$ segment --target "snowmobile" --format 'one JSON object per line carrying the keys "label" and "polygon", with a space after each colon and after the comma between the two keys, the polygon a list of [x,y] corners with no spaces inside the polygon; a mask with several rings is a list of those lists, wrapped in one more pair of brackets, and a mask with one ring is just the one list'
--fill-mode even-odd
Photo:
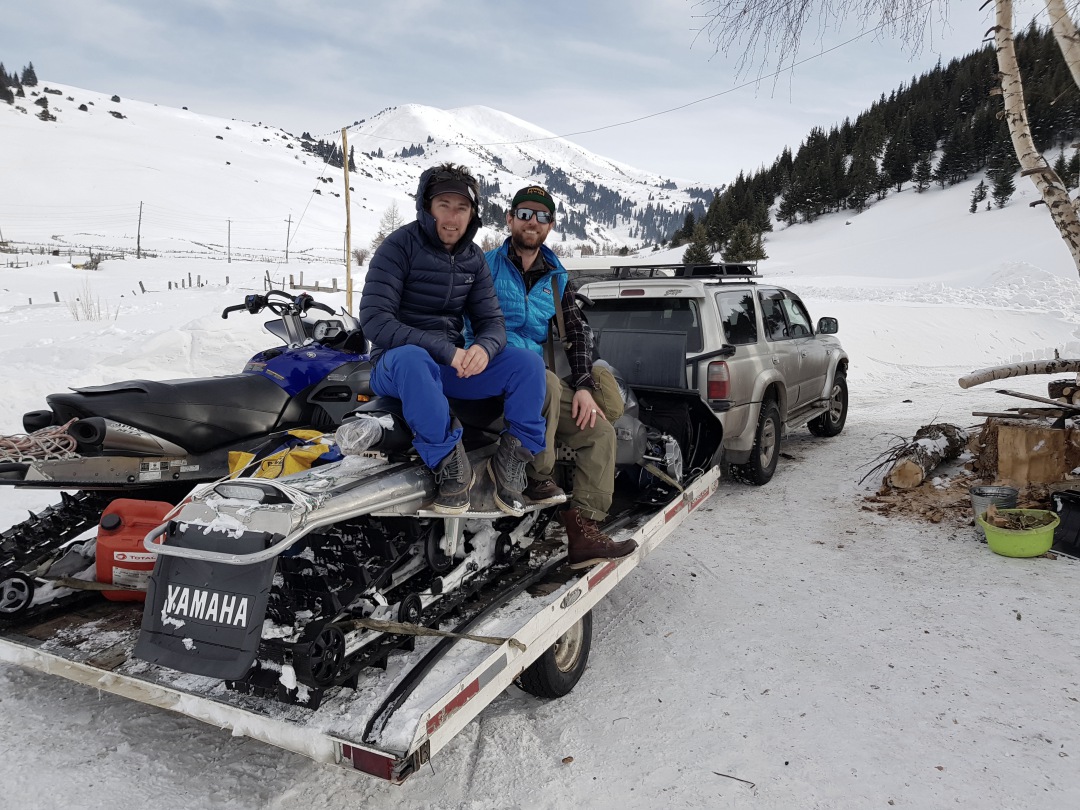
{"label": "snowmobile", "polygon": [[[477,477],[468,513],[448,517],[430,509],[436,488],[433,476],[416,455],[397,400],[378,397],[358,407],[337,433],[345,459],[280,479],[238,478],[199,487],[169,520],[147,535],[142,548],[158,556],[149,584],[135,657],[171,669],[224,681],[227,688],[316,710],[328,689],[356,684],[359,671],[366,666],[385,666],[390,651],[414,643],[416,628],[435,628],[453,611],[457,615],[493,599],[492,593],[528,580],[532,572],[551,569],[565,551],[544,539],[544,529],[554,510],[532,507],[520,518],[497,510],[484,476]],[[627,409],[614,424],[617,436],[616,521],[650,513],[714,464],[721,447],[720,421],[693,389],[635,386],[614,369]],[[501,401],[452,402],[450,406],[465,428],[464,441],[473,469],[482,469],[502,430]],[[630,331],[608,330],[600,342],[637,369],[661,362],[685,363],[684,340],[665,358],[656,351],[674,346]],[[560,469],[573,463],[572,453],[560,447]]]}
{"label": "snowmobile", "polygon": [[[246,296],[243,303],[225,308],[222,318],[241,311],[256,315],[268,309],[276,317],[264,327],[286,345],[258,352],[238,375],[165,381],[132,380],[56,393],[46,398],[49,409],[25,413],[22,425],[28,436],[63,433],[71,449],[42,456],[29,452],[0,461],[0,486],[61,490],[61,501],[0,534],[0,621],[21,618],[37,609],[35,594],[43,575],[68,543],[97,524],[107,506],[117,498],[140,498],[176,504],[197,484],[226,477],[230,451],[255,453],[276,445],[279,435],[296,428],[335,428],[356,405],[370,395],[366,342],[355,318],[318,302],[306,293],[296,296],[277,289]],[[317,319],[310,315],[316,309],[332,317]]]}

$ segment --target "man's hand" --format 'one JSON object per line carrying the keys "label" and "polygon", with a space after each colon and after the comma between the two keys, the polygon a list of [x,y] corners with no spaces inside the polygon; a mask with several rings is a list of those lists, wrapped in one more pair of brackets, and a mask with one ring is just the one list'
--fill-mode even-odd
{"label": "man's hand", "polygon": [[572,402],[572,417],[581,431],[588,427],[595,427],[597,418],[606,420],[606,416],[596,403],[591,391],[587,389],[581,389],[575,392]]}
{"label": "man's hand", "polygon": [[485,370],[489,362],[489,358],[486,352],[481,346],[475,344],[468,349],[456,349],[451,365],[457,372],[458,378],[466,378],[477,375]]}

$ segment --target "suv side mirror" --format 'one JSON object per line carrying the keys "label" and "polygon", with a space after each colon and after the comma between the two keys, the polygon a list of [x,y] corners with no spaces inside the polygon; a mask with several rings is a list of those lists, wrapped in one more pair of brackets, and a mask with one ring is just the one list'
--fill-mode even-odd
{"label": "suv side mirror", "polygon": [[836,334],[838,331],[838,322],[836,318],[830,317],[823,317],[819,319],[817,326],[817,334]]}

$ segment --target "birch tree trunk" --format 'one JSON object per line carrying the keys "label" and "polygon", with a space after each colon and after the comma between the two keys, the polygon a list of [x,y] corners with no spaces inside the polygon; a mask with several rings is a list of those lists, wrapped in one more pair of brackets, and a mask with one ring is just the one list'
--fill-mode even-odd
{"label": "birch tree trunk", "polygon": [[914,436],[913,440],[905,446],[903,454],[898,457],[884,479],[885,483],[893,489],[908,490],[921,485],[935,468],[944,461],[955,459],[962,453],[967,443],[968,437],[966,431],[955,425],[944,423],[937,423],[920,427]]}
{"label": "birch tree trunk", "polygon": [[[1080,275],[1080,219],[1063,183],[1034,145],[1027,116],[1022,84],[1012,32],[1013,12],[1012,0],[996,0],[994,34],[1005,116],[1016,155],[1021,165],[1022,174],[1030,177],[1040,193],[1053,221],[1070,252]],[[1054,35],[1076,80],[1080,74],[1080,45],[1077,41],[1075,27],[1065,11],[1063,0],[1045,0],[1054,25]],[[1058,7],[1059,13],[1055,14],[1053,7]]]}

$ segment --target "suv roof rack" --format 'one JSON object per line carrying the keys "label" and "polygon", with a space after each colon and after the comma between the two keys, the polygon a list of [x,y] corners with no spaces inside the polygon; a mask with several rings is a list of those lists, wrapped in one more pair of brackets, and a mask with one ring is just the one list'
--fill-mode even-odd
{"label": "suv roof rack", "polygon": [[619,279],[650,278],[660,275],[658,271],[671,271],[670,277],[681,278],[725,279],[736,279],[759,278],[756,262],[728,262],[716,264],[688,264],[622,265],[612,266],[612,276]]}

